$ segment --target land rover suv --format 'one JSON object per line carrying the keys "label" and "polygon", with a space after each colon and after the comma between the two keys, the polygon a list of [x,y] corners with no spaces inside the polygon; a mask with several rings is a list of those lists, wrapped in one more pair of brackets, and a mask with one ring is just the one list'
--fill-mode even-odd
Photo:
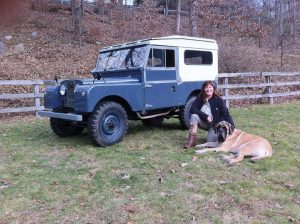
{"label": "land rover suv", "polygon": [[61,137],[78,135],[87,127],[92,142],[101,147],[112,145],[122,140],[126,133],[128,125],[128,120],[140,120],[146,125],[156,125],[162,123],[164,119],[174,117],[178,118],[182,127],[187,129],[189,122],[190,108],[198,93],[204,80],[216,81],[218,72],[218,47],[215,40],[182,36],[167,36],[156,38],[146,39],[108,47],[101,49],[95,68],[91,72],[93,76],[91,79],[65,80],[58,84],[47,88],[44,97],[44,110],[37,113],[41,116],[50,117],[50,125],[55,134]]}

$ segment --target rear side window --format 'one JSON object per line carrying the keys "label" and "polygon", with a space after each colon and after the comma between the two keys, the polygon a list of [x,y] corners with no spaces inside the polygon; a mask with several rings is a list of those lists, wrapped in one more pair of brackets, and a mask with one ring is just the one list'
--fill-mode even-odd
{"label": "rear side window", "polygon": [[213,57],[212,52],[206,51],[202,51],[186,50],[184,54],[184,61],[186,65],[211,65],[213,62]]}
{"label": "rear side window", "polygon": [[147,67],[175,67],[175,52],[174,50],[164,49],[151,49],[149,55],[147,63]]}

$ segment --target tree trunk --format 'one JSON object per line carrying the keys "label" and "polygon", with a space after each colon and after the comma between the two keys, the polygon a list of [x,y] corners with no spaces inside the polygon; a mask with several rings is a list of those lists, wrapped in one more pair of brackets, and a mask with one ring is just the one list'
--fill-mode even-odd
{"label": "tree trunk", "polygon": [[72,7],[73,23],[75,38],[77,39],[81,37],[82,31],[82,25],[83,7],[83,0],[73,0],[71,1]]}
{"label": "tree trunk", "polygon": [[282,43],[283,33],[283,3],[282,1],[284,0],[276,0],[275,5],[275,13],[276,21],[277,39],[277,47],[280,47]]}
{"label": "tree trunk", "polygon": [[198,1],[196,0],[192,0],[190,3],[190,24],[191,32],[191,36],[199,36],[198,32],[197,23],[197,11]]}
{"label": "tree trunk", "polygon": [[168,15],[169,5],[169,0],[166,0],[165,4],[166,2],[165,9],[165,14]]}
{"label": "tree trunk", "polygon": [[281,67],[283,66],[283,62],[284,46],[283,41],[284,43],[283,36],[284,35],[283,28],[283,0],[279,0],[279,17],[280,15],[279,24],[280,22],[279,27],[279,44],[281,51],[281,56],[280,54],[281,62]]}
{"label": "tree trunk", "polygon": [[181,17],[180,19],[181,15],[180,16],[181,12],[181,0],[177,0],[177,6],[176,21],[176,33],[178,34],[180,33],[180,29]]}

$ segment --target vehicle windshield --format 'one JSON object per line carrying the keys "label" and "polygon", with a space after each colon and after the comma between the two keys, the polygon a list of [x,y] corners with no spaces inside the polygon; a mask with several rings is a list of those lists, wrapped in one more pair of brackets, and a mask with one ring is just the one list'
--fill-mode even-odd
{"label": "vehicle windshield", "polygon": [[98,71],[113,70],[118,69],[122,69],[138,67],[143,67],[144,65],[145,58],[146,52],[146,46],[141,46],[137,47],[125,48],[121,49],[104,52],[101,52],[99,57],[98,62],[96,67]]}

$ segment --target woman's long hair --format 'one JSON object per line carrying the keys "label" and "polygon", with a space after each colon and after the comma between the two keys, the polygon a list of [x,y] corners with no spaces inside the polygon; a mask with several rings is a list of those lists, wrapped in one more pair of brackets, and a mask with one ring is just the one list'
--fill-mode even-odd
{"label": "woman's long hair", "polygon": [[205,81],[202,86],[200,91],[199,98],[203,101],[201,102],[206,102],[206,99],[207,97],[205,93],[205,87],[209,85],[212,85],[214,90],[213,93],[213,97],[219,98],[221,97],[219,93],[217,93],[217,89],[215,83],[212,81]]}

